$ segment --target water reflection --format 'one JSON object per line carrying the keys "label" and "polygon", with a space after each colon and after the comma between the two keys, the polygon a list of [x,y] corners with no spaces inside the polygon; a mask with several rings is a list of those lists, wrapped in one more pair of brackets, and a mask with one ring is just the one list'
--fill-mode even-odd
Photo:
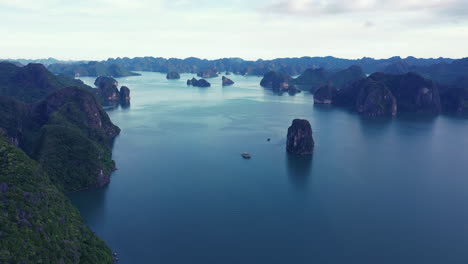
{"label": "water reflection", "polygon": [[121,102],[120,106],[121,106],[122,109],[129,109],[130,107],[130,102]]}
{"label": "water reflection", "polygon": [[286,153],[286,162],[289,178],[292,184],[293,184],[299,188],[304,188],[307,184],[308,180],[309,176],[310,178],[313,159],[313,155],[309,155],[299,156]]}

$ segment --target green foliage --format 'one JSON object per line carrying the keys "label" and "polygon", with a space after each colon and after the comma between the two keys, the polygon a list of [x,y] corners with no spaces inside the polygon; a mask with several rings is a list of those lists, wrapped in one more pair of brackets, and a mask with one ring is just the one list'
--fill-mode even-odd
{"label": "green foliage", "polygon": [[132,76],[137,76],[141,74],[128,71],[128,70],[120,65],[114,64],[108,65],[98,62],[93,61],[93,62],[77,64],[76,63],[58,64],[54,64],[50,65],[48,69],[53,72],[57,74],[61,74],[73,77],[78,75],[81,76],[94,76],[92,77],[103,76],[121,77]]}
{"label": "green foliage", "polygon": [[22,151],[7,143],[5,139],[0,136],[0,263],[112,263],[112,255],[110,249],[84,225],[78,211],[73,207],[67,197],[57,190],[39,164],[27,157]]}
{"label": "green foliage", "polygon": [[[46,100],[37,105],[27,105],[10,98],[0,97],[0,127],[9,136],[10,140],[16,143],[32,158],[38,161],[49,175],[54,184],[61,190],[68,192],[99,186],[107,183],[109,175],[116,168],[111,156],[111,147],[113,139],[119,132],[119,128],[113,125],[108,116],[92,95],[85,91],[78,88],[66,88],[53,94]],[[48,109],[52,113],[43,113],[41,109]]]}
{"label": "green foliage", "polygon": [[60,89],[70,86],[79,87],[91,91],[93,89],[80,81],[63,75],[57,76],[48,71],[42,64],[30,64],[23,67],[19,67],[10,63],[0,63],[0,96],[9,96],[21,101],[29,103],[37,102],[45,98],[52,93]]}

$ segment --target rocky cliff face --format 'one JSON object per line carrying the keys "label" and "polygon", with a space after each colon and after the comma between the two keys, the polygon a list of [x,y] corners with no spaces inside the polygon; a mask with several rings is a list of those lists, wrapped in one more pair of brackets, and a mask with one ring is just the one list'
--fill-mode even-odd
{"label": "rocky cliff face", "polygon": [[314,141],[312,135],[312,129],[310,124],[307,120],[295,119],[292,123],[288,130],[287,137],[287,144],[286,148],[288,153],[299,155],[311,155],[313,151],[314,145]]}
{"label": "rocky cliff face", "polygon": [[267,73],[266,73],[262,79],[260,83],[260,85],[264,87],[273,89],[275,91],[289,90],[289,82],[292,78],[288,75],[283,73],[271,71]]}
{"label": "rocky cliff face", "polygon": [[97,94],[98,98],[100,98],[105,102],[109,103],[114,102],[118,102],[119,99],[118,82],[114,79],[111,77],[101,76],[96,79],[94,83],[98,90],[97,89]]}
{"label": "rocky cliff face", "polygon": [[464,113],[464,114],[468,113],[468,85],[467,88],[448,87],[443,91],[441,91],[441,101],[442,109],[446,112]]}
{"label": "rocky cliff face", "polygon": [[409,73],[401,75],[393,75],[381,73],[375,73],[364,80],[358,81],[346,88],[339,90],[333,101],[334,104],[343,106],[354,107],[359,112],[370,116],[387,115],[396,115],[397,111],[402,112],[423,112],[436,114],[441,112],[441,104],[438,86],[434,82],[414,73]]}
{"label": "rocky cliff face", "polygon": [[101,186],[108,183],[111,172],[116,168],[111,156],[111,149],[113,140],[121,130],[113,124],[94,96],[88,91],[74,87],[68,87],[60,90],[52,94],[40,103],[34,104],[28,104],[17,102],[10,98],[0,97],[2,104],[0,108],[0,127],[7,133],[9,138],[15,139],[20,147],[31,157],[39,162],[55,184],[62,190],[69,191],[74,191],[87,188]]}
{"label": "rocky cliff face", "polygon": [[120,89],[119,95],[120,97],[120,104],[123,106],[128,106],[130,103],[130,89],[128,87],[124,86],[123,85]]}
{"label": "rocky cliff face", "polygon": [[327,84],[323,85],[317,89],[314,93],[314,104],[332,104],[333,100],[336,95],[337,90],[334,86]]}
{"label": "rocky cliff face", "polygon": [[302,74],[298,77],[290,82],[301,87],[302,89],[307,90],[313,92],[319,88],[326,85],[331,85],[337,88],[337,89],[341,89],[358,80],[363,79],[366,77],[364,73],[360,67],[356,66],[352,66],[346,69],[334,72],[328,71],[322,68],[316,69],[309,68]]}
{"label": "rocky cliff face", "polygon": [[[64,110],[63,113],[64,117],[68,119],[69,122],[81,127],[97,131],[104,137],[111,139],[118,135],[120,129],[112,123],[107,114],[93,95],[87,91],[74,87],[67,87],[52,94],[45,100],[33,106],[32,111],[34,119],[41,125],[43,125],[50,121],[54,113]],[[75,115],[71,114],[76,111]]]}
{"label": "rocky cliff face", "polygon": [[235,82],[230,79],[224,76],[222,78],[222,86],[229,86],[235,84],[233,83]]}
{"label": "rocky cliff face", "polygon": [[369,116],[381,116],[386,115],[393,116],[397,114],[397,101],[396,99],[386,85],[380,82],[377,82],[371,79],[366,79],[355,84],[360,87],[358,95],[356,101],[356,109],[358,113]]}
{"label": "rocky cliff face", "polygon": [[369,76],[370,79],[385,84],[397,100],[398,110],[406,112],[417,112],[440,113],[441,109],[439,90],[437,85],[433,81],[426,79],[415,73],[409,73],[402,75],[391,75],[380,73],[376,73]]}
{"label": "rocky cliff face", "polygon": [[166,79],[180,79],[180,74],[177,72],[169,72],[168,74],[167,72]]}
{"label": "rocky cliff face", "polygon": [[95,84],[97,88],[94,92],[101,103],[105,106],[116,106],[120,105],[125,107],[130,105],[130,90],[127,86],[122,86],[119,92],[118,87],[118,81],[111,77],[101,76],[95,80]]}

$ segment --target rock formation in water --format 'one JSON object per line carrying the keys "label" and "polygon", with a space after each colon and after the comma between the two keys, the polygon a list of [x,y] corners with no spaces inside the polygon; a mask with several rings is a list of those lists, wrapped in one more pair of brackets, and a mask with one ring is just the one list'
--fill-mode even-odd
{"label": "rock formation in water", "polygon": [[222,78],[222,86],[229,86],[235,84],[233,83],[235,82],[230,79],[224,76]]}
{"label": "rock formation in water", "polygon": [[97,93],[98,97],[105,101],[110,102],[117,102],[119,99],[118,83],[114,78],[105,76],[100,76],[95,80],[94,85],[98,88],[98,92]]}
{"label": "rock formation in water", "polygon": [[334,86],[327,84],[320,86],[314,93],[314,104],[332,104],[333,100],[336,95],[337,90]]}
{"label": "rock formation in water", "polygon": [[166,78],[167,79],[169,80],[174,79],[180,79],[180,74],[177,72],[172,72],[174,71],[167,73]]}
{"label": "rock formation in water", "polygon": [[130,103],[130,89],[126,86],[122,86],[120,89],[119,95],[120,97],[120,104],[123,106],[128,106]]}
{"label": "rock formation in water", "polygon": [[310,123],[306,120],[299,119],[295,119],[292,123],[288,130],[287,137],[286,149],[288,153],[299,155],[311,155],[313,151],[314,145],[314,141],[312,135],[312,129]]}
{"label": "rock formation in water", "polygon": [[291,96],[302,91],[299,89],[294,85],[289,82],[293,79],[288,75],[280,72],[269,71],[271,72],[266,73],[262,79],[260,83],[261,86],[272,89],[275,92],[281,94],[284,92],[288,92]]}
{"label": "rock formation in water", "polygon": [[292,78],[288,75],[280,72],[269,71],[271,72],[266,73],[262,79],[260,83],[260,85],[267,88],[271,88],[272,90],[277,92],[282,91],[287,91],[289,88],[289,82]]}
{"label": "rock formation in water", "polygon": [[210,70],[204,70],[197,73],[197,76],[203,78],[211,78],[218,77],[218,75],[214,70],[208,69]]}
{"label": "rock formation in water", "polygon": [[192,78],[191,80],[187,80],[187,85],[189,85],[197,87],[209,87],[212,85],[209,82],[204,79],[197,80],[196,78]]}
{"label": "rock formation in water", "polygon": [[358,95],[356,101],[356,108],[357,112],[367,116],[393,116],[397,114],[397,101],[388,87],[384,83],[375,81],[371,79],[365,79],[367,80],[360,81],[355,84],[360,87]]}
{"label": "rock formation in water", "polygon": [[426,79],[415,73],[409,73],[401,75],[393,75],[381,73],[374,73],[365,80],[357,81],[347,88],[339,90],[336,96],[332,102],[337,105],[353,107],[359,112],[370,116],[385,115],[394,115],[398,112],[413,112],[440,113],[441,109],[441,104],[438,86],[432,81]]}
{"label": "rock formation in water", "polygon": [[124,86],[121,87],[120,92],[118,89],[118,82],[114,78],[105,76],[100,76],[95,80],[95,84],[97,88],[95,92],[97,97],[104,106],[116,106],[120,103],[123,106],[128,106],[130,103],[130,90],[128,87]]}
{"label": "rock formation in water", "polygon": [[445,88],[441,93],[440,98],[441,96],[441,104],[444,111],[447,112],[464,113],[464,114],[468,113],[468,85],[465,85],[466,88],[450,87]]}

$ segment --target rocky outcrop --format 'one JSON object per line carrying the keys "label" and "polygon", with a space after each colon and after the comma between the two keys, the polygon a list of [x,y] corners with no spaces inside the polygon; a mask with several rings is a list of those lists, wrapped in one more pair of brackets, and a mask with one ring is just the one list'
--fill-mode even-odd
{"label": "rocky outcrop", "polygon": [[[70,122],[85,128],[98,132],[108,138],[107,142],[109,143],[120,131],[118,127],[112,124],[107,114],[93,95],[87,91],[73,87],[67,87],[56,92],[51,95],[45,100],[33,106],[32,111],[34,120],[41,126],[49,122],[53,114],[58,112],[66,107],[66,112],[63,113]],[[71,105],[78,107],[77,109],[70,109]],[[76,111],[78,115],[72,115],[72,111]],[[97,139],[104,140],[101,138],[95,138]]]}
{"label": "rocky outcrop", "polygon": [[122,86],[120,89],[119,95],[120,97],[120,103],[123,105],[128,105],[130,102],[130,89],[126,86]]}
{"label": "rocky outcrop", "polygon": [[95,80],[95,84],[97,88],[95,92],[97,97],[104,106],[117,106],[119,103],[123,106],[128,106],[130,103],[130,90],[127,86],[122,86],[119,92],[118,87],[118,81],[111,77],[104,76],[100,76]]}
{"label": "rocky outcrop", "polygon": [[192,78],[191,80],[187,80],[187,85],[191,86],[200,87],[209,87],[212,85],[209,82],[204,79],[197,80],[196,78]]}
{"label": "rocky outcrop", "polygon": [[233,83],[235,82],[230,79],[224,76],[222,78],[222,86],[229,86],[235,84]]}
{"label": "rocky outcrop", "polygon": [[380,73],[375,73],[364,80],[358,81],[346,88],[338,91],[333,103],[337,105],[352,107],[357,111],[364,114],[372,116],[383,115],[395,115],[399,112],[424,112],[437,114],[441,112],[441,104],[438,86],[432,81],[426,79],[415,73],[409,73],[401,75],[395,75]]}
{"label": "rocky outcrop", "polygon": [[334,86],[327,84],[320,86],[314,93],[314,104],[332,104],[333,100],[336,95],[337,90]]}
{"label": "rocky outcrop", "polygon": [[117,102],[119,99],[118,83],[114,78],[105,76],[101,76],[96,79],[94,83],[95,85],[98,89],[97,93],[98,97],[104,101],[105,102]]}
{"label": "rocky outcrop", "polygon": [[402,75],[390,75],[382,73],[375,73],[368,77],[376,82],[380,82],[387,86],[397,100],[398,111],[409,112],[416,112],[439,113],[441,112],[441,108],[439,90],[436,83],[421,76],[415,73],[409,73]]}
{"label": "rocky outcrop", "polygon": [[466,89],[463,88],[451,87],[446,88],[445,90],[441,92],[441,104],[444,111],[447,112],[464,113],[464,114],[468,113],[468,85]]}
{"label": "rocky outcrop", "polygon": [[51,179],[61,190],[74,191],[87,188],[102,186],[108,182],[111,173],[115,168],[111,155],[111,149],[113,140],[121,130],[111,122],[108,116],[93,94],[85,90],[74,87],[67,87],[52,94],[44,100],[36,104],[25,104],[6,97],[0,97],[0,126],[7,134],[7,138],[15,138],[18,146],[34,159],[40,163]]}
{"label": "rocky outcrop", "polygon": [[23,102],[32,103],[45,99],[48,95],[60,89],[70,86],[76,86],[84,89],[91,90],[92,88],[84,84],[80,80],[76,80],[66,76],[55,75],[50,72],[41,64],[36,64],[32,63],[23,67],[19,67],[13,64],[5,62],[0,62],[0,96],[9,96]]}
{"label": "rocky outcrop", "polygon": [[350,66],[348,69],[341,70],[334,72],[328,71],[322,68],[314,69],[311,68],[306,70],[305,72],[295,79],[291,80],[289,84],[294,84],[298,86],[302,89],[307,90],[313,92],[319,88],[328,84],[340,89],[344,88],[348,85],[355,81],[362,79],[366,77],[364,73],[360,67],[356,66]]}
{"label": "rocky outcrop", "polygon": [[121,86],[119,94],[120,98],[119,102],[121,107],[124,108],[129,108],[130,106],[130,89],[127,87],[125,86]]}
{"label": "rocky outcrop", "polygon": [[269,71],[271,72],[266,73],[262,79],[260,83],[261,86],[272,89],[275,92],[281,94],[284,92],[288,92],[291,96],[302,91],[293,84],[289,82],[293,79],[289,75],[279,72]]}
{"label": "rocky outcrop", "polygon": [[271,88],[272,90],[277,92],[282,91],[287,91],[289,88],[289,82],[292,78],[288,75],[280,72],[269,71],[271,72],[266,73],[262,79],[260,83],[260,85],[267,88]]}
{"label": "rocky outcrop", "polygon": [[286,149],[288,153],[299,155],[311,155],[313,151],[314,147],[314,141],[312,135],[312,129],[310,123],[306,120],[299,119],[295,119],[292,123],[288,130],[287,137]]}
{"label": "rocky outcrop", "polygon": [[177,72],[169,72],[168,74],[167,72],[166,79],[170,80],[175,79],[180,79],[180,74]]}
{"label": "rocky outcrop", "polygon": [[218,77],[218,75],[214,70],[208,69],[210,70],[204,70],[197,73],[197,76],[203,78],[211,78]]}
{"label": "rocky outcrop", "polygon": [[306,69],[304,73],[303,73],[295,79],[294,78],[291,82],[305,90],[313,91],[319,87],[326,84],[329,77],[329,72],[322,68],[315,69],[311,68],[307,69]]}
{"label": "rocky outcrop", "polygon": [[383,83],[375,81],[371,79],[367,79],[356,84],[360,87],[359,93],[357,97],[356,108],[357,112],[367,116],[393,116],[397,114],[397,101],[388,87]]}

